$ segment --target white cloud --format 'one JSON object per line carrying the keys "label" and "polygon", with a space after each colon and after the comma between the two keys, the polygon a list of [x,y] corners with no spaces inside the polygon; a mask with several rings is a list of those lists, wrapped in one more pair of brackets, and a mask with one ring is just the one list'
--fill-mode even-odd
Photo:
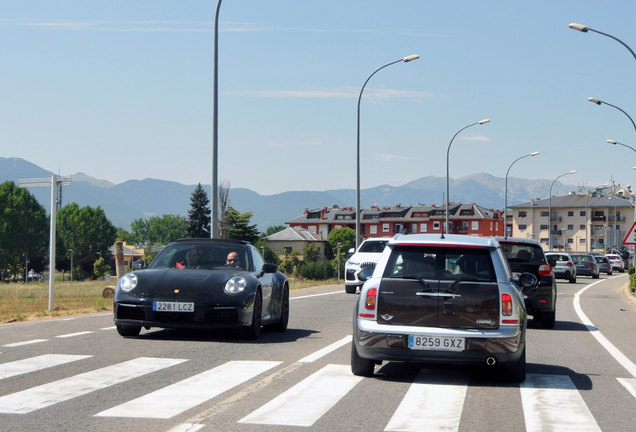
{"label": "white cloud", "polygon": [[486,136],[482,135],[474,135],[470,136],[460,136],[459,138],[460,140],[471,141],[489,142],[493,141],[491,139]]}
{"label": "white cloud", "polygon": [[371,157],[372,160],[378,162],[392,162],[396,160],[408,159],[408,157],[404,156],[397,155],[383,154],[372,154]]}

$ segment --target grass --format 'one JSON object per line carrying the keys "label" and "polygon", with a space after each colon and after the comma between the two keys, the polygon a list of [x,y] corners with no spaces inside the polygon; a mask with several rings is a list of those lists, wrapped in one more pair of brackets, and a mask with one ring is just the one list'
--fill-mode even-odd
{"label": "grass", "polygon": [[[109,282],[101,281],[63,282],[56,280],[54,298],[54,311],[48,312],[48,294],[49,286],[48,282],[10,283],[0,284],[0,323],[6,323],[37,319],[89,313],[113,311],[113,298],[104,298],[102,293],[105,287],[115,285],[114,279]],[[301,280],[289,279],[290,289],[298,289],[324,285],[335,285],[339,283],[336,279],[317,281],[305,279]],[[345,283],[341,279],[340,283]]]}

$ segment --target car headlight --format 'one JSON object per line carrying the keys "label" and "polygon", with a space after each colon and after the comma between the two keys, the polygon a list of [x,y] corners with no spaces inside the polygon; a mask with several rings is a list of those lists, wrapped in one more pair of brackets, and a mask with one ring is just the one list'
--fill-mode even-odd
{"label": "car headlight", "polygon": [[129,273],[122,277],[119,282],[119,286],[123,291],[128,292],[135,288],[137,286],[138,280],[137,276],[133,273]]}
{"label": "car headlight", "polygon": [[242,276],[237,276],[228,280],[225,285],[224,290],[227,294],[232,295],[239,294],[244,291],[247,286],[247,280]]}
{"label": "car headlight", "polygon": [[349,266],[357,266],[360,264],[355,262],[349,260],[349,261],[346,262],[346,265]]}

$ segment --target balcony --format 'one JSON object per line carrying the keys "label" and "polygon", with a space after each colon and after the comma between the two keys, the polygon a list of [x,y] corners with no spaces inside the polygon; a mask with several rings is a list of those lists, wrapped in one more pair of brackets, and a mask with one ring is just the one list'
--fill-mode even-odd
{"label": "balcony", "polygon": [[550,235],[553,236],[561,236],[563,230],[554,230],[554,229],[550,231]]}
{"label": "balcony", "polygon": [[625,222],[626,220],[627,219],[623,216],[616,217],[612,216],[611,216],[607,219],[610,221],[621,222]]}
{"label": "balcony", "polygon": [[593,222],[597,222],[601,221],[605,222],[607,219],[605,215],[592,215],[591,219]]}
{"label": "balcony", "polygon": [[562,217],[560,216],[553,216],[551,219],[552,222],[560,222],[562,221]]}

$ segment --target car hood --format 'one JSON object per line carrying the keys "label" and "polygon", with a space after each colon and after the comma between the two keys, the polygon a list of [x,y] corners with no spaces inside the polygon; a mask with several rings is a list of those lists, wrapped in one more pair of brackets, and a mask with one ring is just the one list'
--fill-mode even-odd
{"label": "car hood", "polygon": [[372,252],[363,253],[365,252],[359,252],[352,255],[348,262],[353,263],[360,264],[365,262],[369,262],[369,261],[377,263],[382,253]]}

